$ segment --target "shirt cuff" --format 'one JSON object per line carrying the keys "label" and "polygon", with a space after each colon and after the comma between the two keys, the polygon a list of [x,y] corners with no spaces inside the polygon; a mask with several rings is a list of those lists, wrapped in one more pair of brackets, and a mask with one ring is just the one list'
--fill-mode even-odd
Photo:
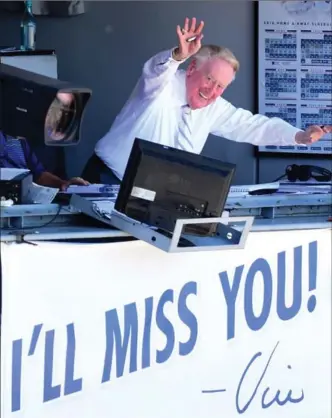
{"label": "shirt cuff", "polygon": [[173,58],[173,52],[179,47],[175,47],[173,48],[172,49],[168,51],[169,55],[169,60],[172,62],[177,64],[178,65],[179,65],[185,62],[188,59],[180,60],[182,61],[176,60]]}
{"label": "shirt cuff", "polygon": [[299,145],[295,140],[296,134],[299,132],[303,132],[301,129],[294,127],[291,125],[287,128],[284,138],[285,138],[285,142],[289,143],[291,145]]}
{"label": "shirt cuff", "polygon": [[270,120],[274,125],[273,129],[275,130],[275,138],[278,138],[278,144],[274,145],[285,146],[290,145],[288,146],[300,145],[295,141],[295,137],[297,133],[302,131],[302,130],[291,125],[287,122],[279,118],[271,118]]}

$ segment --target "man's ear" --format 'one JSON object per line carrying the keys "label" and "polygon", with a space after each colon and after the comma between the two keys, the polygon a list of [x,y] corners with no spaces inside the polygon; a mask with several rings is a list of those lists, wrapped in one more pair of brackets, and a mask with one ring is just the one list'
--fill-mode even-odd
{"label": "man's ear", "polygon": [[189,64],[186,71],[187,75],[187,76],[191,76],[195,71],[197,68],[197,60],[195,59],[193,59]]}

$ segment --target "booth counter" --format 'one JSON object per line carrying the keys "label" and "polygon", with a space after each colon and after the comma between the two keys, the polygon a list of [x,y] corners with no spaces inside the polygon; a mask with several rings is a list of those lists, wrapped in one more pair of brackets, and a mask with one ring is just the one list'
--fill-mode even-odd
{"label": "booth counter", "polygon": [[242,415],[248,418],[329,418],[331,414],[331,244],[331,195],[278,195],[228,198],[226,208],[227,214],[220,221],[230,224],[242,217],[250,230],[235,229],[245,237],[227,246],[222,241],[198,251],[193,248],[181,249],[158,243],[155,233],[122,221],[123,230],[112,227],[112,221],[88,215],[89,206],[74,198],[68,206],[21,205],[1,209],[2,314],[1,335],[1,416],[5,418],[132,418],[235,418]]}

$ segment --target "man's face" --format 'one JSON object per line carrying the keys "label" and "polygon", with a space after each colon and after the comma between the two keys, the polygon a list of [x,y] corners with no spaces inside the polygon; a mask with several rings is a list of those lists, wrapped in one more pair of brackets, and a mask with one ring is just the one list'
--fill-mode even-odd
{"label": "man's face", "polygon": [[207,106],[216,100],[224,91],[234,78],[235,74],[231,65],[227,62],[218,58],[214,58],[206,61],[197,68],[197,64],[196,60],[193,60],[188,67],[186,74],[186,88],[188,105],[193,109],[198,109]]}

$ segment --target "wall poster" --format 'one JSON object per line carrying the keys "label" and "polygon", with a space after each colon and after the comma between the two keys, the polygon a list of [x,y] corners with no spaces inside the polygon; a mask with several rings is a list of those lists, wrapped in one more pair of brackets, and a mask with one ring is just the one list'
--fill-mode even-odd
{"label": "wall poster", "polygon": [[[271,117],[279,117],[302,130],[311,125],[332,125],[332,1],[293,1],[281,0],[277,1],[259,1],[259,34],[258,38],[259,58],[259,69],[258,73],[259,81],[258,93],[259,97],[259,113]],[[326,134],[320,141],[309,146],[260,146],[258,151],[266,153],[270,152],[314,154],[332,154],[332,134]]]}

